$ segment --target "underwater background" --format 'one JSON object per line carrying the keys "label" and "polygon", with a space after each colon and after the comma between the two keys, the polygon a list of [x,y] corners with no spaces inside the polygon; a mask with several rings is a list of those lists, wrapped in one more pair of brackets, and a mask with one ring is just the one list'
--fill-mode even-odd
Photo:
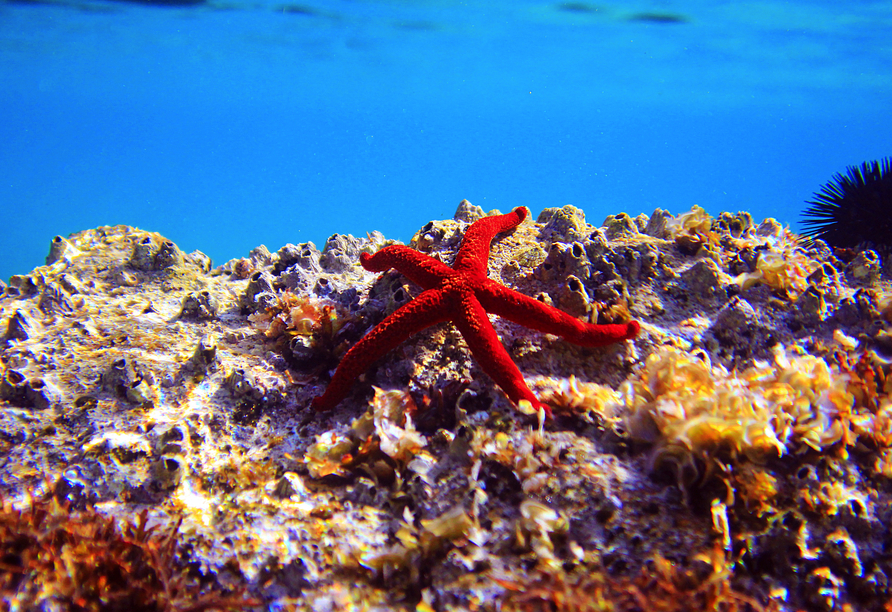
{"label": "underwater background", "polygon": [[804,201],[845,167],[892,154],[892,1],[642,1],[638,2],[472,1],[264,1],[211,0],[181,5],[82,0],[2,0],[0,6],[0,279],[43,264],[52,237],[102,225],[127,224],[164,234],[185,251],[202,250],[218,265],[263,243],[273,251],[290,241],[323,244],[331,233],[364,234],[375,229],[406,243],[428,220],[450,218],[463,197],[487,210],[529,206],[535,218],[543,208],[573,204],[596,226],[610,213],[649,214],[659,207],[678,215],[699,204],[711,214],[749,210],[757,221],[771,215],[796,230]]}

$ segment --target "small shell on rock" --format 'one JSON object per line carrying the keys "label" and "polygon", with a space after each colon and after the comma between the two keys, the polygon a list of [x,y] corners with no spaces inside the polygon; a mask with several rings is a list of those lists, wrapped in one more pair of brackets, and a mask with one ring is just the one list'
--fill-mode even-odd
{"label": "small shell on rock", "polygon": [[565,283],[562,284],[557,297],[557,301],[560,309],[574,316],[578,317],[589,314],[592,309],[592,305],[581,280],[575,276],[571,275],[567,279]]}
{"label": "small shell on rock", "polygon": [[7,324],[7,329],[4,337],[8,340],[18,340],[25,341],[37,336],[38,324],[28,313],[21,309],[17,309]]}
{"label": "small shell on rock", "polygon": [[219,305],[217,299],[206,290],[195,292],[190,292],[183,300],[180,313],[180,317],[188,319],[196,319],[203,320],[212,319],[216,317]]}
{"label": "small shell on rock", "polygon": [[610,241],[616,240],[620,238],[631,238],[637,236],[640,232],[635,220],[626,213],[620,213],[616,215],[609,215],[602,225],[606,238]]}
{"label": "small shell on rock", "polygon": [[80,251],[76,248],[64,237],[58,235],[51,241],[50,250],[45,260],[47,266],[51,265],[61,260],[68,261],[80,254]]}
{"label": "small shell on rock", "polygon": [[212,371],[216,368],[216,362],[218,346],[215,338],[209,334],[201,337],[192,356],[192,362],[195,368],[199,371],[205,373]]}
{"label": "small shell on rock", "polygon": [[662,209],[657,208],[650,217],[643,231],[646,235],[661,239],[665,239],[669,237],[669,232],[668,228],[669,224],[674,218],[670,213]]}
{"label": "small shell on rock", "polygon": [[880,279],[882,271],[881,263],[876,252],[871,250],[860,252],[857,256],[846,268],[845,272],[847,277],[851,279],[854,284],[870,286],[876,285]]}
{"label": "small shell on rock", "polygon": [[484,212],[482,208],[474,205],[464,198],[459,204],[453,218],[456,221],[460,221],[466,223],[472,223],[484,217]]}
{"label": "small shell on rock", "polygon": [[564,241],[568,242],[585,240],[588,230],[583,211],[571,205],[560,208],[547,208],[542,211],[537,219],[537,223],[545,225],[539,233],[540,239],[555,241]]}

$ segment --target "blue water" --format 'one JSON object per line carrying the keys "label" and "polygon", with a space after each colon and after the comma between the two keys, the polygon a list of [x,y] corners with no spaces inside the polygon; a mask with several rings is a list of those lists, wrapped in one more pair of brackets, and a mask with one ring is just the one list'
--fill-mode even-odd
{"label": "blue water", "polygon": [[454,1],[306,1],[299,3],[217,0],[185,8],[96,0],[0,3],[0,278],[41,265],[53,236],[120,222],[163,233],[185,250],[202,249],[218,264],[265,243],[270,248],[311,240],[320,246],[333,232],[360,234],[376,229],[403,242],[430,219],[449,218],[463,197],[488,210],[526,205],[537,215],[544,207],[576,204],[597,225],[610,213],[651,213],[657,206],[678,214],[697,204],[712,212],[748,210],[759,220],[769,215],[796,229],[803,201],[845,166],[892,154],[892,2],[754,1],[549,2],[528,0]]}

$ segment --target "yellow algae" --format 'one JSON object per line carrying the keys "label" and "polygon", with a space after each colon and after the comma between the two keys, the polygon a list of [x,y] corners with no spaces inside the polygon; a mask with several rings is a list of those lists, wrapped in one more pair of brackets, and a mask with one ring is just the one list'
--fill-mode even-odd
{"label": "yellow algae", "polygon": [[800,251],[787,248],[783,252],[765,251],[760,253],[757,260],[755,271],[738,275],[733,281],[744,291],[759,283],[764,284],[775,290],[784,290],[793,298],[797,297],[808,288],[808,276],[817,269],[818,263],[810,259]]}
{"label": "yellow algae", "polygon": [[338,320],[332,308],[318,299],[304,296],[298,296],[288,290],[277,296],[276,303],[265,311],[252,314],[247,317],[257,329],[262,330],[268,338],[277,338],[283,334],[305,336],[311,336],[324,325],[337,325]]}
{"label": "yellow algae", "polygon": [[341,434],[331,431],[318,435],[315,442],[307,450],[304,456],[304,462],[312,477],[319,478],[330,475],[345,476],[359,464],[379,462],[381,452],[398,465],[408,465],[427,443],[425,438],[416,430],[411,415],[417,410],[409,393],[397,390],[386,391],[375,387],[371,404],[365,413],[353,421],[349,431]]}
{"label": "yellow algae", "polygon": [[616,391],[605,385],[582,381],[572,374],[568,379],[541,378],[535,381],[533,387],[541,401],[551,406],[555,413],[566,412],[588,416],[597,415],[609,422],[616,422],[619,418],[615,411],[619,404],[619,397]]}
{"label": "yellow algae", "polygon": [[620,388],[628,430],[636,439],[656,445],[656,460],[668,459],[684,466],[695,458],[719,458],[734,459],[741,455],[757,461],[807,447],[822,450],[838,442],[854,443],[854,436],[848,435],[854,398],[847,388],[848,378],[831,369],[824,360],[810,355],[788,354],[778,348],[771,363],[761,362],[741,373],[729,372],[721,366],[711,364],[705,354],[693,355],[673,347],[663,347],[648,356],[642,369]]}

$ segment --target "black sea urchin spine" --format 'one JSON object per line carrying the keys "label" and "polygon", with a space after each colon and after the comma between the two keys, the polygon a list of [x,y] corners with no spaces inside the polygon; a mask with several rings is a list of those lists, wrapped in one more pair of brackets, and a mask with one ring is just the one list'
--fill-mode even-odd
{"label": "black sea urchin spine", "polygon": [[837,174],[814,195],[814,199],[806,203],[810,205],[802,214],[803,235],[815,239],[821,239],[831,246],[846,248],[854,248],[862,246],[884,250],[892,249],[892,156],[878,161],[865,162],[858,166],[848,167],[845,175]]}

